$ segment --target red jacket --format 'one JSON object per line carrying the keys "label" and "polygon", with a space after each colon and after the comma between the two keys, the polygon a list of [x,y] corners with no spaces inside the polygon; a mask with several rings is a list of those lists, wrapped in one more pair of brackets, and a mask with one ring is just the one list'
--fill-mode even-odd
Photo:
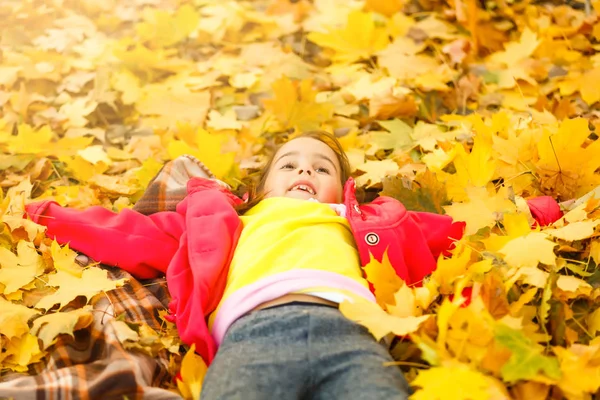
{"label": "red jacket", "polygon": [[[62,244],[69,243],[71,247],[102,263],[119,267],[142,279],[152,278],[165,273],[172,300],[169,308],[183,342],[190,345],[195,342],[197,352],[210,364],[217,350],[206,323],[206,316],[216,308],[223,294],[230,262],[242,229],[242,223],[233,206],[240,203],[240,199],[214,181],[202,178],[193,178],[187,183],[188,195],[177,207],[175,212],[167,211],[146,216],[126,208],[117,214],[98,206],[83,210],[63,208],[55,202],[45,201],[27,205],[27,213],[34,222],[47,226],[47,235]],[[344,186],[344,202],[347,208],[347,216],[356,241],[362,266],[366,265],[372,256],[380,262],[386,249],[391,264],[399,276],[409,284],[417,284],[435,269],[437,257],[451,246],[453,240],[462,237],[464,223],[453,223],[450,217],[430,213],[410,212],[397,200],[383,196],[368,204],[359,205],[355,196],[355,182],[350,178]]]}

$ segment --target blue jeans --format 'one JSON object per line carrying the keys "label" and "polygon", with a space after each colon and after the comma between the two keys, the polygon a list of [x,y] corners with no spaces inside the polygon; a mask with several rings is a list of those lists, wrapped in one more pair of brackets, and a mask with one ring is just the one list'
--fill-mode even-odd
{"label": "blue jeans", "polygon": [[300,303],[291,303],[248,313],[236,321],[229,329],[206,375],[201,395],[202,400],[230,399],[251,400],[274,399],[280,400],[297,399],[333,400],[338,399],[348,400],[355,399],[375,400],[407,399],[411,390],[398,366],[383,366],[383,362],[394,361],[382,341],[378,344],[366,328],[344,317],[338,309],[329,306]]}

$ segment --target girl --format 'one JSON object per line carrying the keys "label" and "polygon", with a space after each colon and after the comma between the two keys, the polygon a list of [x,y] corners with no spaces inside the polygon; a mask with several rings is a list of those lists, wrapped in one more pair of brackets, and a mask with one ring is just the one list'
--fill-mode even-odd
{"label": "girl", "polygon": [[201,399],[268,399],[272,398],[357,399],[406,399],[410,391],[407,383],[398,367],[383,367],[384,363],[392,360],[385,343],[375,341],[367,329],[343,317],[337,308],[339,302],[357,295],[375,301],[362,269],[372,258],[381,260],[385,252],[397,274],[409,284],[418,283],[436,267],[436,257],[462,235],[462,224],[453,224],[448,216],[409,212],[397,200],[383,196],[366,205],[358,205],[348,160],[336,138],[326,132],[307,132],[280,146],[270,159],[245,204],[216,180],[192,177],[187,184],[187,195],[174,210],[145,215],[126,209],[117,214],[101,207],[93,207],[83,211],[62,208],[52,201],[29,204],[28,215],[36,222],[47,226],[49,236],[105,264],[119,266],[139,278],[152,278],[165,272],[172,299],[169,310],[184,343],[196,345],[196,350],[210,366],[202,390]]}

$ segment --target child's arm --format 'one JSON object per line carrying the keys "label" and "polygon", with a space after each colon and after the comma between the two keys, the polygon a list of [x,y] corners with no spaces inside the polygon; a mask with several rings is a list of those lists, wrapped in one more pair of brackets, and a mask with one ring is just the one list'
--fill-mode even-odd
{"label": "child's arm", "polygon": [[169,263],[179,246],[179,239],[183,232],[185,224],[184,216],[176,212],[161,212],[148,216],[126,209],[117,214],[99,206],[95,206],[85,210],[79,210],[64,208],[52,201],[44,201],[26,205],[27,214],[34,222],[46,226],[48,236],[61,244],[69,243],[70,247],[85,254],[98,262],[119,267],[142,279],[153,278],[165,272]]}

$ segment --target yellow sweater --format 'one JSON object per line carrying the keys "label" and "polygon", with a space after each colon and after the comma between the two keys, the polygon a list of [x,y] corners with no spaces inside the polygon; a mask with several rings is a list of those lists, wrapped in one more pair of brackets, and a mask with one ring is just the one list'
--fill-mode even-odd
{"label": "yellow sweater", "polygon": [[360,266],[359,254],[347,219],[340,216],[327,204],[283,197],[274,197],[263,200],[241,217],[243,228],[229,270],[225,290],[221,301],[209,321],[209,327],[215,323],[221,313],[230,314],[234,309],[236,314],[249,311],[261,303],[289,293],[308,293],[335,301],[344,298],[344,293],[351,293],[373,300]]}

